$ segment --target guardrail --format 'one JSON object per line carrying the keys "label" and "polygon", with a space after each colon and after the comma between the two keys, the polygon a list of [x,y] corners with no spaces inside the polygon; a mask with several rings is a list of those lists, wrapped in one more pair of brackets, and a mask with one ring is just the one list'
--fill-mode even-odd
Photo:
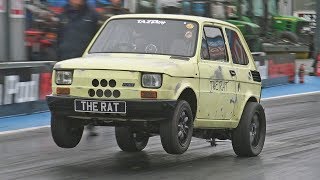
{"label": "guardrail", "polygon": [[295,82],[296,69],[295,60],[295,54],[288,54],[270,55],[266,55],[263,53],[253,53],[253,54],[258,70],[260,73],[262,80],[262,85],[263,87],[267,87]]}
{"label": "guardrail", "polygon": [[51,74],[53,66],[55,62],[46,61],[44,62],[24,62],[4,63],[0,63],[0,117],[21,114],[27,114],[35,112],[43,111],[48,109],[45,100],[45,96],[51,93]]}

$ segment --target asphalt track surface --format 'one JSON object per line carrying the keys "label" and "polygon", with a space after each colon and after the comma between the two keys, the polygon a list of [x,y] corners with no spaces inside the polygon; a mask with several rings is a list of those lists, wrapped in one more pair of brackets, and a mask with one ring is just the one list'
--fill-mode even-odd
{"label": "asphalt track surface", "polygon": [[219,141],[217,147],[211,147],[204,140],[194,138],[188,151],[182,155],[170,155],[165,153],[161,146],[159,136],[151,138],[147,147],[143,152],[135,153],[123,153],[116,145],[113,128],[103,127],[98,129],[100,135],[96,137],[88,137],[86,132],[77,148],[71,149],[61,149],[56,146],[51,138],[50,129],[46,128],[30,131],[0,135],[0,179],[118,179],[209,179],[238,180],[290,180],[320,180],[320,93],[282,98],[268,99],[263,102],[267,117],[267,135],[264,150],[260,156],[251,158],[239,158],[234,154],[230,141]]}

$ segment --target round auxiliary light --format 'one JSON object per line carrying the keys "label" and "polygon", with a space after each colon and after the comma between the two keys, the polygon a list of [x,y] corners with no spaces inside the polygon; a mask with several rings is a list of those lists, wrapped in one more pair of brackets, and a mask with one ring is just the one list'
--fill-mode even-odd
{"label": "round auxiliary light", "polygon": [[98,87],[99,85],[99,81],[97,79],[93,79],[95,80],[92,80],[92,84],[94,87]]}
{"label": "round auxiliary light", "polygon": [[104,87],[108,86],[108,81],[104,79],[103,78],[100,82],[101,86]]}
{"label": "round auxiliary light", "polygon": [[88,94],[90,97],[94,97],[95,95],[95,90],[94,89],[90,89],[88,90]]}
{"label": "round auxiliary light", "polygon": [[119,90],[114,90],[113,92],[113,96],[116,98],[120,97],[120,93],[121,94]]}
{"label": "round auxiliary light", "polygon": [[100,89],[98,89],[96,93],[98,97],[102,97],[103,95],[103,91]]}
{"label": "round auxiliary light", "polygon": [[109,86],[111,87],[115,87],[116,85],[116,81],[113,79],[112,78],[109,82]]}
{"label": "round auxiliary light", "polygon": [[109,90],[105,90],[104,95],[107,97],[111,97],[112,96],[112,92]]}

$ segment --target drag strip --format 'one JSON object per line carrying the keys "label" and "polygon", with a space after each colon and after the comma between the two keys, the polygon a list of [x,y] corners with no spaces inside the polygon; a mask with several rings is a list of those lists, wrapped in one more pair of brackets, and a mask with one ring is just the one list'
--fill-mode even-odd
{"label": "drag strip", "polygon": [[46,127],[40,129],[0,135],[0,179],[131,179],[232,179],[236,180],[277,179],[288,179],[292,180],[299,179],[320,179],[320,93],[309,93],[302,95],[267,99],[263,101],[267,117],[267,135],[265,147],[261,155],[253,158],[239,158],[234,154],[230,141],[219,141],[217,147],[211,147],[204,140],[193,138],[190,148],[185,154],[178,156],[166,154],[162,147],[158,136],[151,138],[147,147],[142,153],[124,153],[117,147],[114,136],[113,128],[107,127],[98,128],[100,135],[96,137],[89,137],[85,133],[78,147],[71,149],[61,149],[56,146],[51,138],[50,129]]}

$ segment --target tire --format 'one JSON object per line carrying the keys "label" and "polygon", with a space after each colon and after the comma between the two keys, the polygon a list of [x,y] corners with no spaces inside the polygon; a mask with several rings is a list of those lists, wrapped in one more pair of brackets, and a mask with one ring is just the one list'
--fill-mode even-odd
{"label": "tire", "polygon": [[147,136],[143,133],[133,133],[130,127],[115,127],[115,135],[117,143],[119,147],[122,151],[129,152],[138,152],[143,150],[146,146],[150,137]]}
{"label": "tire", "polygon": [[60,147],[63,148],[73,148],[77,146],[81,139],[84,130],[84,126],[82,125],[76,120],[69,118],[52,114],[51,119],[51,131],[54,142]]}
{"label": "tire", "polygon": [[237,128],[233,131],[232,136],[232,143],[234,151],[238,156],[243,157],[249,157],[258,156],[261,152],[263,148],[266,134],[266,120],[264,110],[260,104],[256,102],[248,102],[245,107],[244,111],[241,117],[240,122]]}
{"label": "tire", "polygon": [[172,118],[160,124],[160,132],[161,142],[164,149],[167,153],[172,154],[183,154],[188,148],[190,144],[193,132],[193,116],[190,105],[186,101],[182,100],[179,100],[173,114]]}
{"label": "tire", "polygon": [[295,33],[288,31],[284,31],[279,33],[279,38],[281,39],[285,39],[291,42],[292,43],[297,44],[299,42],[299,38]]}

